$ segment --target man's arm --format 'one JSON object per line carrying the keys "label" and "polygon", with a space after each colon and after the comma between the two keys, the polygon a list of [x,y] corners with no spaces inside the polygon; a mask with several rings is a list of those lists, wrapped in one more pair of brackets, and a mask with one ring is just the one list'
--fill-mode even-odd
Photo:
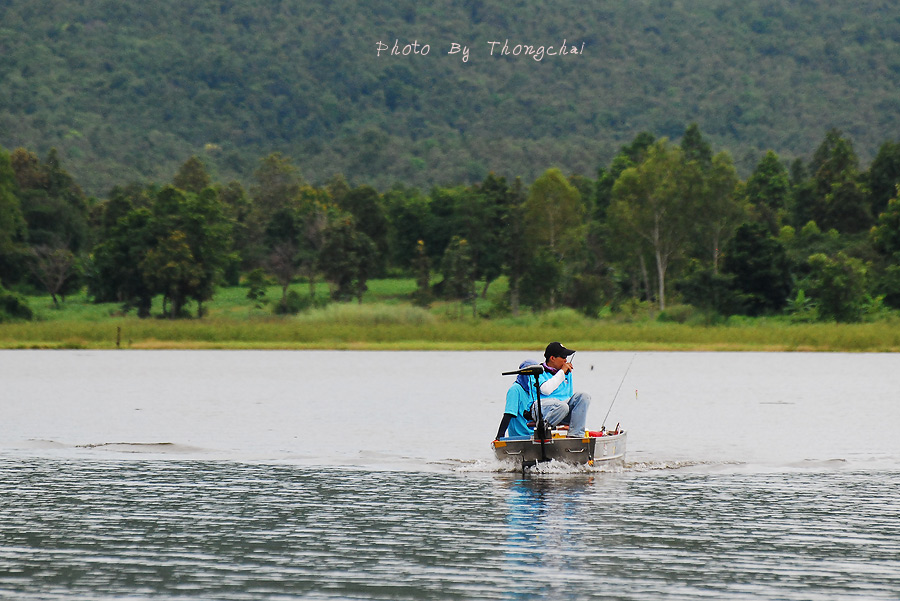
{"label": "man's arm", "polygon": [[564,369],[560,369],[550,378],[542,383],[540,387],[541,394],[546,396],[552,394],[564,381],[566,376],[566,372]]}
{"label": "man's arm", "polygon": [[511,421],[515,415],[508,413],[504,413],[496,438],[497,439],[502,438],[505,434]]}

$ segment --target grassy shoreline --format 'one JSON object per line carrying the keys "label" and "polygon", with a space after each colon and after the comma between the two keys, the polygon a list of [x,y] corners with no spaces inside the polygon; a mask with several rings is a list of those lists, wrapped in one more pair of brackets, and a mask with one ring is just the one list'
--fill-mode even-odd
{"label": "grassy shoreline", "polygon": [[[263,309],[249,308],[245,288],[224,288],[210,305],[208,317],[176,320],[122,316],[118,304],[93,304],[83,294],[67,299],[62,309],[54,309],[48,297],[27,298],[38,317],[37,321],[0,323],[0,349],[263,349],[444,350],[531,350],[543,348],[548,340],[563,340],[571,347],[586,351],[755,351],[900,352],[900,321],[891,319],[871,323],[849,324],[817,323],[793,324],[779,318],[750,320],[713,326],[657,321],[646,316],[591,319],[566,309],[517,317],[472,318],[470,309],[453,304],[438,304],[428,310],[413,306],[403,299],[415,283],[404,280],[374,281],[364,303],[332,304],[293,316],[277,317]],[[268,298],[277,298],[280,292],[272,288]],[[502,285],[493,294],[502,294]]]}
{"label": "grassy shoreline", "polygon": [[567,345],[585,351],[745,351],[768,352],[801,351],[844,352],[900,352],[900,331],[894,331],[886,339],[884,331],[870,323],[864,326],[795,326],[746,328],[736,333],[735,328],[715,327],[701,329],[672,323],[665,327],[619,326],[612,329],[599,325],[589,330],[566,328],[506,328],[499,326],[485,328],[484,324],[423,328],[383,326],[318,329],[312,332],[283,327],[284,333],[273,332],[271,328],[259,328],[257,324],[218,320],[196,324],[149,324],[128,319],[101,323],[56,322],[60,329],[44,327],[50,324],[0,325],[0,349],[116,349],[117,328],[121,328],[121,349],[224,349],[271,350],[280,349],[387,350],[505,350],[540,349],[550,340],[565,340]]}

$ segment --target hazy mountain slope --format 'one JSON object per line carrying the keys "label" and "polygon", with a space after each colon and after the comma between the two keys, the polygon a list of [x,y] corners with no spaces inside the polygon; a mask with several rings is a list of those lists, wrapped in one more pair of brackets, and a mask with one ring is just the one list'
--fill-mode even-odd
{"label": "hazy mountain slope", "polygon": [[[640,130],[676,137],[694,120],[717,149],[729,149],[745,173],[769,147],[786,158],[810,155],[829,127],[838,127],[851,137],[864,162],[872,157],[883,140],[900,138],[900,12],[893,3],[873,0],[850,3],[810,0],[790,2],[713,0],[600,2],[496,2],[472,0],[433,8],[416,1],[307,3],[288,0],[209,0],[124,3],[113,0],[0,0],[0,146],[23,146],[41,153],[56,145],[68,168],[89,191],[102,194],[110,185],[136,179],[168,180],[184,159],[197,153],[223,178],[250,176],[258,158],[275,150],[291,155],[309,180],[320,181],[339,171],[356,183],[460,183],[481,178],[489,170],[530,179],[551,165],[590,174]],[[489,56],[489,40],[510,44],[585,46],[584,54],[542,57]],[[428,55],[376,57],[376,42],[392,43],[399,38],[401,46],[414,40],[431,45]],[[447,54],[454,42],[470,47],[469,61]]]}

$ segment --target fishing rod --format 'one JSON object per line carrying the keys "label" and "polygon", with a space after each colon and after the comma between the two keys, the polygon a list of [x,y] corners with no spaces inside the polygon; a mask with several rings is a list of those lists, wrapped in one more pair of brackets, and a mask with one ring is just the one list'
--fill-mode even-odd
{"label": "fishing rod", "polygon": [[620,391],[629,370],[636,356],[636,352],[632,357],[624,373],[616,392],[601,426],[601,431],[605,431],[605,423],[612,408]]}

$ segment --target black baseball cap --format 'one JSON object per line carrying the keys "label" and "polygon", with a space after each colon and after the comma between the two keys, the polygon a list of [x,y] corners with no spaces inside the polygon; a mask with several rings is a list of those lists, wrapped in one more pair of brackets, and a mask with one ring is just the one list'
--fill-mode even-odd
{"label": "black baseball cap", "polygon": [[546,360],[553,356],[566,358],[576,352],[566,348],[559,342],[551,342],[546,348],[544,355]]}

